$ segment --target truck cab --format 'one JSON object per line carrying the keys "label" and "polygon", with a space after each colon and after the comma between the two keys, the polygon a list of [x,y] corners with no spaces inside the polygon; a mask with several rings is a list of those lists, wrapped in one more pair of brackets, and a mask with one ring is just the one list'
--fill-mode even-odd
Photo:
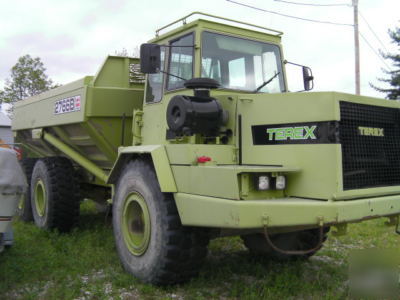
{"label": "truck cab", "polygon": [[[289,92],[285,72],[285,62],[281,45],[281,32],[261,27],[247,29],[200,19],[189,23],[183,18],[184,26],[158,36],[142,47],[142,67],[147,74],[142,133],[142,144],[164,144],[175,181],[175,198],[184,223],[190,225],[211,224],[218,227],[247,228],[261,226],[262,220],[268,219],[269,226],[317,226],[320,222],[333,224],[381,216],[386,208],[389,215],[397,215],[399,207],[397,197],[400,192],[398,132],[398,103],[379,99],[334,92]],[[201,116],[201,108],[195,109],[197,103],[210,103],[200,97],[183,108],[181,96],[195,95],[207,88],[201,85],[192,92],[184,83],[193,78],[209,78],[218,82],[220,86],[209,89],[209,96],[219,103],[225,115],[214,135],[197,129],[202,122],[209,124],[210,118]],[[196,213],[211,202],[221,214],[218,218]],[[303,66],[304,91],[312,89],[312,75],[309,68]],[[242,215],[242,210],[233,208],[242,205],[256,214]],[[377,201],[370,198],[384,196],[387,200]],[[177,129],[175,125],[181,122],[183,128]],[[353,208],[355,213],[353,217],[348,216]],[[325,208],[332,212],[325,216]],[[197,113],[195,120],[188,120]],[[210,161],[201,161],[204,156]],[[265,211],[259,208],[266,204]],[[364,215],[360,218],[360,208]]]}

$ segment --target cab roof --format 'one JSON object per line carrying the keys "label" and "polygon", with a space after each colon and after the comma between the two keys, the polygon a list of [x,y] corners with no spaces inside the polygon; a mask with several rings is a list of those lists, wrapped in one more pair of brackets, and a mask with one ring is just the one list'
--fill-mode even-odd
{"label": "cab roof", "polygon": [[[205,30],[214,31],[247,38],[278,43],[280,42],[283,32],[265,27],[244,22],[199,12],[194,12],[186,16],[156,30],[156,37],[149,41],[152,43],[162,43],[168,40],[172,37],[191,31],[196,30],[200,31]],[[188,23],[187,24],[187,19],[194,15],[199,15],[232,23],[229,24],[201,18]],[[160,32],[165,30],[168,28],[172,28],[173,29],[160,35]],[[176,27],[181,21],[181,26]]]}

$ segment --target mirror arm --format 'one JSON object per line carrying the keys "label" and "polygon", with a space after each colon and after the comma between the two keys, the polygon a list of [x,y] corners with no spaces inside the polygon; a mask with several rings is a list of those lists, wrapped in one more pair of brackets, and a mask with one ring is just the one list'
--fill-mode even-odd
{"label": "mirror arm", "polygon": [[305,88],[304,90],[296,91],[297,92],[302,92],[312,90],[314,88],[314,84],[313,79],[314,81],[314,76],[312,76],[312,72],[310,68],[306,66],[299,64],[287,61],[288,60],[283,60],[283,64],[289,64],[301,67],[303,68],[303,71],[306,67],[309,71],[310,70],[311,75],[309,76],[304,76],[304,72],[303,74],[303,78],[304,82],[305,85],[305,82],[310,82],[311,84],[310,88],[308,89]]}
{"label": "mirror arm", "polygon": [[284,60],[283,63],[284,64],[291,64],[297,66],[304,67],[304,65],[299,64],[287,61],[288,60]]}

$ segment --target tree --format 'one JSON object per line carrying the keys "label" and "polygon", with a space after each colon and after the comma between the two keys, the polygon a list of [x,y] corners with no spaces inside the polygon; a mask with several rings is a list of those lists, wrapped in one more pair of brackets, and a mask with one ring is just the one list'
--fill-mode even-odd
{"label": "tree", "polygon": [[122,50],[115,50],[114,56],[115,55],[119,56],[130,57],[139,58],[140,56],[140,50],[139,46],[135,46],[132,50],[131,55],[126,48],[122,48]]}
{"label": "tree", "polygon": [[396,54],[390,53],[382,54],[385,59],[391,60],[395,70],[384,70],[384,73],[388,74],[391,78],[379,78],[380,81],[385,82],[390,84],[391,88],[382,88],[372,85],[375,89],[379,91],[387,94],[388,99],[396,100],[400,100],[400,26],[394,30],[389,30],[389,34],[391,38],[393,43],[396,43],[399,47],[399,52]]}
{"label": "tree", "polygon": [[12,113],[13,109],[13,104],[16,102],[31,96],[32,96],[43,92],[58,86],[53,84],[52,80],[45,74],[46,70],[43,63],[39,57],[33,58],[28,54],[19,58],[17,63],[11,68],[10,78],[6,79],[4,89],[0,93],[0,105],[2,102],[11,104],[11,108],[9,109],[9,113]]}

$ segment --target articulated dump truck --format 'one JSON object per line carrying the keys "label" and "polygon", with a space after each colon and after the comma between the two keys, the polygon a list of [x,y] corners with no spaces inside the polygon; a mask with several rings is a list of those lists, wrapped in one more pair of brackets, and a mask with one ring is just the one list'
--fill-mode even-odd
{"label": "articulated dump truck", "polygon": [[334,92],[306,92],[313,87],[311,69],[301,65],[305,92],[289,92],[281,43],[282,32],[259,26],[208,15],[188,22],[194,13],[158,30],[150,42],[141,46],[141,58],[109,56],[95,76],[90,76],[16,103],[13,129],[17,139],[30,155],[21,162],[31,189],[17,207],[22,220],[33,220],[38,227],[67,231],[77,223],[81,199],[88,198],[112,205],[112,219],[117,251],[125,270],[144,281],[160,285],[179,283],[196,276],[206,256],[209,240],[217,237],[239,235],[251,253],[281,259],[310,257],[322,247],[330,228],[337,234],[344,234],[348,223],[384,217],[397,229],[400,210],[400,105],[394,101]]}

